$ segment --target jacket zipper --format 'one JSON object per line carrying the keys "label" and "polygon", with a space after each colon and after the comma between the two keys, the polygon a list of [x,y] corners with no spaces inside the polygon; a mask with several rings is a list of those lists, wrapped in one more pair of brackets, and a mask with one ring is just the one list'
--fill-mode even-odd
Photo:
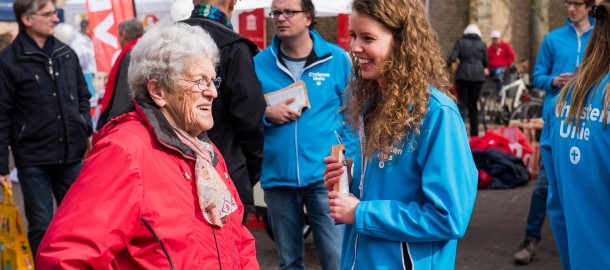
{"label": "jacket zipper", "polygon": [[216,248],[218,261],[219,265],[219,269],[222,270],[222,265],[219,250],[218,244],[216,236],[216,230],[212,224],[211,228],[212,227],[213,234]]}
{"label": "jacket zipper", "polygon": [[[362,201],[363,195],[363,184],[368,163],[368,159],[367,159],[363,157],[361,159],[361,175],[359,185],[359,200]],[[364,117],[361,116],[359,120],[359,132],[358,130],[361,147],[362,148],[364,148],[365,143],[364,122]],[[357,251],[359,235],[357,232],[356,235],[354,246],[354,257],[351,269],[353,270],[355,267],[356,260],[357,256]]]}
{"label": "jacket zipper", "polygon": [[[297,185],[301,188],[300,165],[299,159],[298,138],[298,117],[295,121],[295,127],[294,131],[295,143],[296,162],[297,178]],[[273,54],[276,59],[276,64],[279,68],[281,70],[285,73],[296,82],[292,75],[279,61],[279,54],[277,54],[271,49],[272,56]],[[332,59],[332,55],[331,55],[313,63],[308,66],[304,66],[299,77],[300,78],[305,71],[317,65]]]}
{"label": "jacket zipper", "polygon": [[23,134],[26,127],[26,124],[23,124],[22,128],[21,128],[17,142],[21,141],[22,137]]}
{"label": "jacket zipper", "polygon": [[147,221],[143,218],[141,218],[141,220],[149,231],[150,231],[155,238],[159,243],[162,249],[162,250],[166,257],[169,263],[172,270],[176,269],[175,268],[175,267],[168,252],[168,251],[160,238],[153,229]]}

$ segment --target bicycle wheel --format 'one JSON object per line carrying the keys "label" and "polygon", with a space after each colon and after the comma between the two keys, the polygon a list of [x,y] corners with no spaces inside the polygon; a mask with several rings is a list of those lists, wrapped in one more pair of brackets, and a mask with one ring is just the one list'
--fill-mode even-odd
{"label": "bicycle wheel", "polygon": [[527,121],[532,119],[541,118],[542,116],[542,102],[534,100],[530,100],[520,105],[512,112],[510,117],[510,121],[517,120],[522,121]]}
{"label": "bicycle wheel", "polygon": [[499,95],[491,94],[492,95],[485,96],[482,105],[481,115],[482,113],[481,121],[483,124],[485,130],[491,127],[492,123],[500,125],[507,125],[510,119],[510,113],[507,105],[501,105],[501,98]]}

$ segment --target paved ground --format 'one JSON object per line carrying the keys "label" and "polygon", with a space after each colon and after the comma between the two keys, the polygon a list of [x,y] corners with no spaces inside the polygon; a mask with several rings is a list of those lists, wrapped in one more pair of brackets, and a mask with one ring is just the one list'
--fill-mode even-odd
{"label": "paved ground", "polygon": [[[517,265],[513,263],[512,255],[522,240],[528,211],[531,194],[534,182],[530,182],[527,186],[506,190],[479,190],[473,214],[465,237],[459,242],[455,269],[467,270],[474,269],[485,270],[489,269],[506,270],[512,269],[527,270],[536,270],[561,269],[559,258],[547,219],[545,223],[542,234],[544,238],[540,244],[537,259],[528,265]],[[253,229],[251,230],[257,241],[257,256],[262,269],[277,269],[277,258],[274,245],[264,231]],[[306,245],[306,269],[321,269],[318,263],[313,242],[313,237],[308,237]]]}
{"label": "paved ground", "polygon": [[[459,243],[455,269],[492,269],[505,270],[514,269],[533,270],[561,269],[558,255],[547,221],[543,229],[543,240],[540,245],[537,259],[528,265],[514,265],[512,255],[522,239],[528,210],[531,193],[534,183],[530,182],[527,186],[508,190],[479,190],[472,218],[465,237]],[[250,229],[257,240],[257,257],[262,269],[277,269],[277,258],[274,244],[262,229]],[[306,242],[306,269],[321,269],[317,261],[317,257],[313,243],[313,237],[309,236]],[[23,214],[23,201],[19,184],[14,184],[14,200]]]}

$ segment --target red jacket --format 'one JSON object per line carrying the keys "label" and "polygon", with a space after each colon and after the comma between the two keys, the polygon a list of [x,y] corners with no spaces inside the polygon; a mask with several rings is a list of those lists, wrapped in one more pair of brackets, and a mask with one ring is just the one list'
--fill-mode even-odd
{"label": "red jacket", "polygon": [[488,67],[491,68],[506,67],[511,65],[515,61],[515,56],[513,48],[507,43],[501,40],[497,48],[492,45],[489,46],[487,50],[488,52],[489,63]]}
{"label": "red jacket", "polygon": [[114,119],[105,126],[83,166],[78,178],[69,190],[50,225],[39,247],[36,262],[37,269],[223,269],[259,269],[256,257],[254,238],[241,223],[244,209],[228,173],[224,160],[216,148],[215,167],[238,203],[238,210],[229,216],[227,223],[221,228],[213,227],[206,222],[199,207],[194,176],[195,161],[189,149],[181,143],[161,113],[153,104],[138,102],[136,110]]}

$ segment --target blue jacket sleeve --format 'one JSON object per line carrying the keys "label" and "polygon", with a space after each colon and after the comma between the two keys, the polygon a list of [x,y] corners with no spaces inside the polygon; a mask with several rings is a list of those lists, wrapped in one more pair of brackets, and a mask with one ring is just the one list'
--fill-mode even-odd
{"label": "blue jacket sleeve", "polygon": [[421,186],[423,197],[419,200],[408,201],[384,200],[361,201],[355,211],[355,224],[356,232],[374,237],[393,241],[416,242],[441,241],[460,238],[464,235],[467,226],[473,209],[476,193],[478,175],[469,146],[462,118],[456,110],[447,106],[442,106],[430,111],[424,120],[415,151],[410,154],[415,158],[421,172]]}
{"label": "blue jacket sleeve", "polygon": [[563,206],[559,196],[559,192],[553,160],[552,144],[551,137],[551,132],[556,129],[552,128],[551,119],[554,115],[552,110],[548,110],[544,117],[545,123],[542,131],[540,143],[540,150],[542,159],[548,182],[547,212],[555,240],[560,256],[563,267],[566,269],[570,268],[568,243],[567,238],[567,231]]}
{"label": "blue jacket sleeve", "polygon": [[544,39],[538,54],[537,57],[536,62],[532,76],[532,82],[534,87],[548,92],[554,94],[561,89],[552,86],[552,81],[554,76],[551,75],[553,64],[553,50],[547,37]]}

